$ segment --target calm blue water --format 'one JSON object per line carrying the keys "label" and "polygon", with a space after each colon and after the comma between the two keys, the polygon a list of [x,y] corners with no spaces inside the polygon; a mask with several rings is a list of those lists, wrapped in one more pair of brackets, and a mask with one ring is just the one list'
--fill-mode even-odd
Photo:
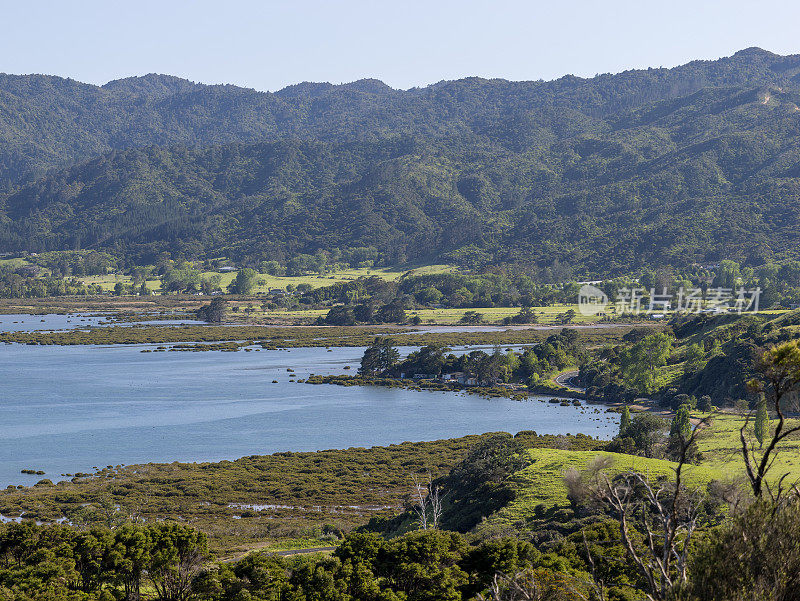
{"label": "calm blue water", "polygon": [[80,328],[86,328],[97,325],[105,319],[101,316],[90,316],[82,314],[73,314],[59,315],[55,314],[41,315],[15,314],[0,314],[0,332],[34,331],[43,330],[60,330]]}
{"label": "calm blue water", "polygon": [[39,315],[17,314],[0,314],[0,332],[50,331],[74,329],[85,329],[105,325],[125,326],[146,325],[196,325],[206,323],[201,321],[191,319],[159,320],[147,320],[131,322],[110,322],[105,316],[94,314],[67,314],[63,315],[55,314]]}
{"label": "calm blue water", "polygon": [[[140,353],[149,346],[77,347],[1,345],[0,354],[0,486],[34,483],[44,477],[59,481],[61,473],[91,472],[93,466],[173,461],[213,461],[281,451],[300,451],[366,446],[454,437],[472,433],[532,429],[542,433],[582,433],[609,438],[617,430],[614,416],[534,401],[488,400],[472,395],[360,387],[316,386],[289,382],[290,377],[306,378],[309,374],[354,373],[363,349],[293,349],[289,351]],[[43,469],[47,476],[20,475],[20,469]]]}

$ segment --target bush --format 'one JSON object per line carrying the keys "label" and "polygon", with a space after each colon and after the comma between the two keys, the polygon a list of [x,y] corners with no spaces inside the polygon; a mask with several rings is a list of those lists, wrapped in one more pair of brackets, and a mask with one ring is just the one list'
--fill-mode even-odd
{"label": "bush", "polygon": [[757,502],[740,514],[733,517],[702,540],[691,557],[691,575],[688,598],[697,600],[734,601],[749,599],[768,599],[776,601],[788,601],[800,598],[800,503],[796,500],[778,506],[764,501]]}

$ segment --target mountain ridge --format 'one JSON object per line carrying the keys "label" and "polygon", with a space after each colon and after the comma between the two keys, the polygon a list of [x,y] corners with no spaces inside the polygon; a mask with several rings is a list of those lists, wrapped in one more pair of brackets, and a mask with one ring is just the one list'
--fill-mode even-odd
{"label": "mountain ridge", "polygon": [[101,87],[55,76],[16,75],[0,74],[0,190],[6,190],[44,175],[50,169],[64,167],[110,151],[149,145],[199,144],[204,145],[297,137],[309,139],[385,135],[390,129],[432,135],[474,125],[502,116],[512,119],[520,111],[554,108],[571,108],[591,117],[601,117],[660,99],[686,95],[701,88],[728,85],[800,86],[800,55],[783,56],[751,48],[715,61],[695,61],[670,69],[631,70],[587,78],[568,76],[549,81],[514,82],[500,79],[465,78],[407,90],[395,90],[376,80],[360,80],[342,85],[302,84],[271,93],[230,85],[199,84],[171,76],[154,74],[111,81]]}
{"label": "mountain ridge", "polygon": [[[118,81],[98,101],[90,88],[69,84],[77,96],[57,107],[67,117],[71,107],[83,108],[83,115],[66,120],[70,148],[90,147],[89,157],[71,162],[52,147],[53,164],[36,177],[20,180],[0,194],[0,251],[103,247],[140,262],[166,250],[193,257],[225,254],[245,263],[354,246],[371,247],[384,264],[444,259],[476,268],[508,264],[543,272],[560,265],[581,274],[620,273],[648,265],[682,265],[731,257],[750,263],[799,258],[790,241],[800,230],[797,217],[800,123],[800,55],[784,57],[752,48],[721,61],[695,61],[676,69],[633,70],[624,75],[525,83],[469,78],[402,92],[370,79],[350,87],[308,83],[288,87],[282,96],[229,86],[212,86],[156,75]],[[109,113],[129,125],[124,131],[102,126]],[[44,91],[60,85],[58,81],[35,80]],[[11,161],[0,150],[0,174]],[[0,107],[8,90],[0,77]],[[97,109],[81,95],[83,91],[100,103]]]}

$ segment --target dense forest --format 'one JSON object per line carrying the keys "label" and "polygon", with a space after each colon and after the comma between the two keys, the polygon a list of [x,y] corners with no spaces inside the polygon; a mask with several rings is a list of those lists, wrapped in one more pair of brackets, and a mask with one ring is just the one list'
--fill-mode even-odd
{"label": "dense forest", "polygon": [[569,76],[550,82],[514,82],[468,78],[400,92],[371,79],[340,86],[304,83],[270,94],[228,86],[206,86],[156,74],[117,81],[98,87],[48,76],[0,76],[0,252],[93,249],[110,251],[130,263],[153,262],[159,252],[170,251],[190,259],[226,256],[246,265],[274,259],[285,264],[298,255],[360,248],[379,265],[445,260],[476,269],[498,264],[515,265],[551,279],[629,273],[647,266],[713,264],[727,258],[752,266],[798,258],[790,242],[797,234],[797,199],[800,192],[800,56],[785,57],[750,48],[719,61],[698,61],[671,69],[650,69],[584,79]]}

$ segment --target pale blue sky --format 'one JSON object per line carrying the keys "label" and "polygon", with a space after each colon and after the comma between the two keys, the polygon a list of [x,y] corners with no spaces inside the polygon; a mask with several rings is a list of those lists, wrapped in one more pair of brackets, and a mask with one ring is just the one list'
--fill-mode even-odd
{"label": "pale blue sky", "polygon": [[347,82],[366,77],[376,77],[399,89],[472,75],[520,80],[551,79],[567,73],[584,76],[650,66],[673,66],[697,58],[714,59],[753,45],[781,54],[800,53],[800,2],[796,1],[579,0],[525,1],[417,0],[373,1],[272,0],[0,0],[3,34],[0,38],[0,71],[10,73],[44,73],[65,76],[92,83],[151,72],[168,73],[207,83],[229,83],[271,91],[299,81]]}

